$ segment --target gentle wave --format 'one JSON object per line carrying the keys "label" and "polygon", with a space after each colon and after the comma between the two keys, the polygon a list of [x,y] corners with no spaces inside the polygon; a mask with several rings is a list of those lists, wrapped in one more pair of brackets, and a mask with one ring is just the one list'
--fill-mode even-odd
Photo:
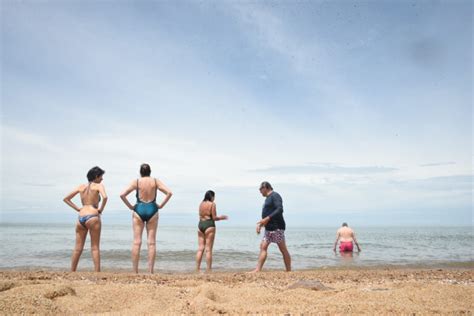
{"label": "gentle wave", "polygon": [[[473,236],[471,227],[442,228],[398,227],[358,228],[357,235],[363,251],[349,256],[343,256],[332,251],[335,233],[334,229],[325,227],[303,228],[289,227],[286,232],[286,242],[292,257],[292,264],[295,269],[306,269],[336,266],[375,266],[410,265],[430,267],[445,266],[452,264],[472,267],[473,257],[472,243]],[[34,224],[9,224],[1,223],[0,227],[2,234],[0,268],[37,267],[50,267],[56,269],[68,269],[70,260],[75,241],[74,226],[69,224],[40,225]],[[213,262],[216,269],[252,269],[258,260],[259,246],[262,236],[257,236],[251,228],[227,227],[219,230],[215,241]],[[166,271],[188,271],[194,269],[197,246],[197,235],[195,227],[180,227],[160,226],[157,238],[157,268]],[[131,260],[132,232],[129,226],[116,225],[102,230],[101,245],[101,261],[104,269],[131,269]],[[275,245],[271,245],[265,268],[283,269],[282,256]],[[89,238],[88,239],[78,267],[92,267]],[[146,267],[146,238],[145,233],[141,253],[140,266]]]}

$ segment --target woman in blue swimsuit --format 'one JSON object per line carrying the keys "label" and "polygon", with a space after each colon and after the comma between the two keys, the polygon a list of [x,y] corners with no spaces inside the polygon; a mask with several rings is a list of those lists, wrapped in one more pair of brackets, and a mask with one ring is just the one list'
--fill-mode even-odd
{"label": "woman in blue swimsuit", "polygon": [[[100,216],[104,209],[107,202],[107,196],[102,182],[105,171],[98,167],[94,167],[87,172],[88,184],[84,184],[80,185],[62,200],[79,213],[78,221],[76,225],[76,242],[71,261],[71,271],[76,271],[79,260],[83,250],[88,231],[91,239],[91,250],[95,271],[100,273],[100,248],[99,248],[101,228],[101,223]],[[79,193],[83,207],[81,209],[71,200]],[[102,196],[102,202],[99,209],[99,203]]]}
{"label": "woman in blue swimsuit", "polygon": [[[120,196],[129,209],[133,211],[132,215],[134,238],[132,253],[133,271],[138,274],[138,265],[143,231],[146,225],[147,234],[148,254],[148,269],[150,273],[154,273],[154,266],[156,254],[156,235],[159,215],[158,211],[163,208],[172,196],[172,192],[158,179],[150,177],[151,169],[148,164],[142,164],[140,168],[141,179],[133,180],[129,186]],[[136,191],[137,204],[133,205],[128,201],[127,197],[132,191]],[[158,190],[166,195],[163,201],[159,205],[156,203],[157,193]]]}

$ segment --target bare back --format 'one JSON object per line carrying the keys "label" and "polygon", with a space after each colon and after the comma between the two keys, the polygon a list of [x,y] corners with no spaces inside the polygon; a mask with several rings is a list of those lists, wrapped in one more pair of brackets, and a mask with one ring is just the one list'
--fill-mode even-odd
{"label": "bare back", "polygon": [[156,199],[156,192],[158,188],[158,185],[156,179],[151,177],[143,177],[139,179],[138,180],[138,187],[139,197],[140,201],[142,201],[146,203],[150,202]]}
{"label": "bare back", "polygon": [[354,233],[352,229],[348,227],[342,227],[338,229],[337,233],[340,239],[340,241],[344,242],[353,241],[354,239]]}
{"label": "bare back", "polygon": [[100,201],[99,189],[97,184],[95,183],[88,183],[90,184],[81,185],[79,189],[80,193],[81,201],[84,207],[87,206],[92,206],[98,209],[98,205]]}
{"label": "bare back", "polygon": [[83,206],[78,214],[81,216],[92,214],[98,214],[98,210],[99,206],[100,198],[99,184],[91,182],[92,183],[82,185],[78,188],[81,200]]}
{"label": "bare back", "polygon": [[211,219],[213,218],[212,213],[212,211],[214,203],[209,201],[202,201],[199,207],[199,214],[200,220],[206,220]]}

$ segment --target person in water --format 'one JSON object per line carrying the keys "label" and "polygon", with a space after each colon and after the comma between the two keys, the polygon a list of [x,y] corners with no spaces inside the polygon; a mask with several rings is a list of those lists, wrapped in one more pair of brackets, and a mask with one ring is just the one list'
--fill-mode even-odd
{"label": "person in water", "polygon": [[[76,271],[81,254],[83,250],[88,232],[89,232],[91,241],[91,250],[94,267],[95,272],[100,272],[100,250],[99,246],[100,242],[101,226],[101,215],[107,202],[107,196],[102,182],[105,171],[96,166],[89,170],[87,174],[88,184],[81,184],[63,199],[64,202],[79,213],[78,220],[75,227],[76,237],[75,247],[73,251],[71,262],[71,271]],[[82,204],[82,208],[80,208],[71,200],[79,193]],[[102,202],[99,208],[99,203],[102,196]]]}
{"label": "person in water", "polygon": [[278,245],[279,249],[283,256],[285,267],[287,272],[291,271],[291,258],[286,245],[284,232],[286,228],[286,224],[283,217],[283,209],[282,198],[278,193],[273,191],[271,184],[267,181],[262,182],[259,190],[262,196],[266,197],[262,211],[262,219],[257,224],[256,230],[257,234],[260,234],[261,228],[265,226],[265,233],[260,245],[260,253],[256,269],[251,272],[257,272],[261,271],[266,260],[268,247],[271,243],[275,243]]}
{"label": "person in water", "polygon": [[343,223],[341,228],[338,229],[336,236],[336,242],[335,240],[333,251],[336,252],[336,249],[338,241],[340,241],[339,249],[341,253],[350,252],[354,251],[353,250],[353,243],[355,243],[360,253],[361,249],[356,239],[354,231],[349,227],[347,223]]}
{"label": "person in water", "polygon": [[201,260],[205,249],[206,253],[206,259],[207,267],[206,272],[210,272],[212,268],[212,253],[216,230],[215,221],[228,220],[228,215],[217,216],[216,205],[214,202],[215,198],[215,193],[210,190],[205,193],[204,198],[199,207],[198,239],[199,247],[196,256],[196,271],[200,272]]}
{"label": "person in water", "polygon": [[[138,267],[143,230],[146,226],[147,235],[148,255],[148,272],[153,274],[156,254],[156,236],[159,216],[158,211],[164,207],[171,197],[172,193],[170,189],[158,179],[150,177],[151,169],[148,164],[141,164],[140,171],[141,178],[132,181],[131,183],[120,196],[123,201],[130,210],[133,211],[132,215],[134,238],[132,252],[133,271],[138,274]],[[134,206],[128,201],[127,197],[132,191],[136,191],[137,202]],[[157,192],[158,190],[166,196],[160,204],[156,204]]]}

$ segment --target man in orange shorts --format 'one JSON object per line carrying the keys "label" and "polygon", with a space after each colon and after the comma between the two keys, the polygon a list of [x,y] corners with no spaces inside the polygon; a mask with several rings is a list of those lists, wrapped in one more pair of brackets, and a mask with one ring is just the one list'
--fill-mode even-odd
{"label": "man in orange shorts", "polygon": [[361,249],[356,239],[354,231],[349,227],[347,223],[343,223],[341,228],[338,229],[336,237],[336,241],[335,241],[333,250],[336,251],[336,249],[338,241],[340,241],[340,245],[339,246],[340,252],[352,252],[353,250],[353,243],[355,243],[360,253]]}

